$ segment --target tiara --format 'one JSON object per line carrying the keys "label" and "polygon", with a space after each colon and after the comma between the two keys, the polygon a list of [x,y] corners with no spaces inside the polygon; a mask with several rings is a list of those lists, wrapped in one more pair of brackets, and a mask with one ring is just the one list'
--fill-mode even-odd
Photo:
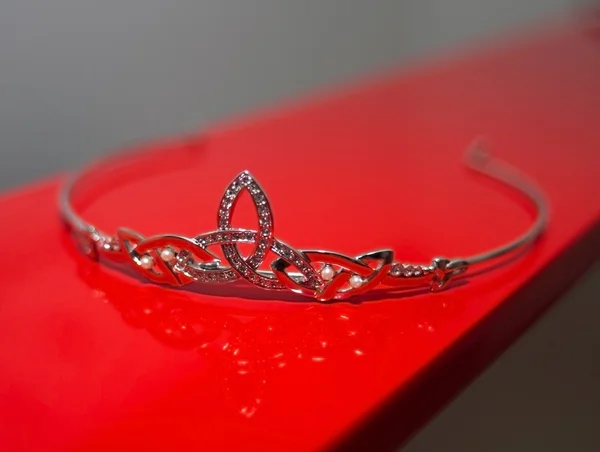
{"label": "tiara", "polygon": [[[506,185],[527,198],[535,206],[536,218],[530,228],[517,238],[501,246],[473,256],[449,258],[435,257],[427,264],[409,263],[396,260],[393,249],[381,249],[355,256],[319,249],[297,249],[276,237],[274,227],[274,213],[265,191],[249,171],[243,171],[228,185],[220,201],[217,213],[217,229],[191,237],[173,234],[146,236],[130,229],[120,227],[114,235],[107,234],[83,219],[74,209],[71,200],[74,188],[90,175],[90,170],[83,171],[63,187],[59,201],[61,216],[75,240],[81,252],[96,261],[129,264],[143,279],[168,286],[184,286],[196,284],[224,284],[242,280],[268,291],[290,291],[323,302],[346,299],[380,287],[389,286],[400,289],[429,288],[433,293],[447,288],[456,276],[463,275],[475,265],[489,263],[531,245],[544,232],[548,219],[547,204],[542,193],[529,178],[510,165],[493,157],[485,151],[480,142],[476,141],[467,152],[466,165],[471,169]],[[234,228],[231,221],[238,199],[244,191],[251,197],[258,221],[257,229]],[[253,244],[253,249],[247,257],[241,254],[239,244]],[[214,247],[220,247],[224,260],[210,250]],[[277,256],[266,263],[269,252]]]}

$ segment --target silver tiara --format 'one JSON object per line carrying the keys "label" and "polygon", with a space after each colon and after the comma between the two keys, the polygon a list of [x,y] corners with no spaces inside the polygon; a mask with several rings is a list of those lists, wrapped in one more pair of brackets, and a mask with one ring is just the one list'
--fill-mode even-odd
{"label": "silver tiara", "polygon": [[[392,249],[382,249],[355,256],[318,249],[297,249],[275,237],[273,210],[264,190],[248,170],[241,173],[227,186],[219,204],[216,230],[191,237],[169,234],[146,237],[139,233],[125,228],[118,229],[115,235],[106,234],[80,217],[71,206],[71,193],[82,177],[76,177],[61,190],[60,207],[62,216],[83,253],[95,260],[128,263],[145,279],[169,286],[182,286],[190,284],[224,284],[243,279],[253,285],[269,291],[289,291],[321,301],[340,300],[367,292],[379,286],[390,286],[409,289],[427,287],[433,292],[445,289],[456,276],[465,274],[473,265],[488,262],[522,249],[537,239],[545,229],[548,217],[546,200],[536,185],[512,166],[491,157],[477,144],[468,151],[466,163],[472,169],[507,185],[528,198],[536,208],[536,220],[529,229],[514,240],[499,247],[474,256],[451,258],[436,257],[428,264],[409,263],[397,260]],[[258,220],[258,229],[243,229],[232,227],[231,220],[238,199],[244,191],[248,192],[253,202]],[[238,247],[240,243],[255,244],[249,256],[242,256]],[[212,247],[221,247],[224,261],[211,251]],[[268,268],[262,268],[270,250],[275,256],[268,264]]]}

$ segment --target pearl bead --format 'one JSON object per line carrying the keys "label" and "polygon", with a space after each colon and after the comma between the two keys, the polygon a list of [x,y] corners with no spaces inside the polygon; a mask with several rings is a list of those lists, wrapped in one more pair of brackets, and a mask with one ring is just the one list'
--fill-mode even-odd
{"label": "pearl bead", "polygon": [[330,265],[324,265],[320,273],[323,280],[327,281],[331,280],[335,276],[335,272],[334,268]]}
{"label": "pearl bead", "polygon": [[353,288],[357,288],[361,286],[363,282],[362,278],[358,275],[355,274],[350,278],[348,282],[351,287]]}
{"label": "pearl bead", "polygon": [[162,260],[166,262],[168,262],[172,261],[175,257],[175,252],[170,248],[164,248],[163,250],[162,248],[160,255]]}
{"label": "pearl bead", "polygon": [[146,254],[147,255],[143,255],[140,259],[140,264],[142,268],[147,269],[151,269],[154,265],[154,261],[152,257],[150,255]]}

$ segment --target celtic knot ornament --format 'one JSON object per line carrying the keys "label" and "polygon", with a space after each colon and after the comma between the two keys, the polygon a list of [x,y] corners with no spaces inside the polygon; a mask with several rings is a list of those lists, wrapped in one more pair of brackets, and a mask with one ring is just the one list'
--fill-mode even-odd
{"label": "celtic knot ornament", "polygon": [[[429,282],[433,291],[445,287],[452,277],[463,270],[449,261],[439,260],[431,268],[421,265],[421,271],[406,272],[407,266],[398,274],[393,273],[401,264],[395,263],[393,250],[380,250],[353,257],[334,252],[318,250],[296,250],[275,237],[273,212],[265,192],[251,174],[246,171],[236,177],[226,189],[220,203],[217,218],[218,230],[191,238],[175,235],[160,235],[147,238],[136,232],[128,229],[118,229],[118,245],[114,249],[128,254],[130,262],[139,273],[154,282],[176,286],[186,285],[193,282],[214,283],[226,283],[242,279],[261,288],[275,290],[288,290],[323,301],[346,298],[363,293],[383,283],[390,285],[407,285]],[[244,190],[250,195],[258,218],[258,230],[232,228],[232,220],[236,204]],[[238,247],[239,242],[254,244],[254,248],[248,256],[244,257]],[[259,269],[270,251],[278,257],[270,263],[270,270]],[[214,246],[219,246],[228,265],[223,265],[219,257],[208,249]]]}
{"label": "celtic knot ornament", "polygon": [[[155,283],[177,286],[199,283],[221,284],[241,280],[263,289],[295,292],[322,301],[343,299],[362,294],[381,285],[407,289],[426,287],[435,292],[447,288],[456,277],[460,277],[474,264],[487,263],[502,257],[509,259],[539,238],[545,229],[548,219],[548,207],[543,193],[520,171],[501,161],[494,158],[483,149],[480,141],[476,141],[467,154],[466,164],[468,168],[514,189],[528,198],[536,209],[536,220],[525,233],[502,245],[472,256],[452,259],[436,258],[429,264],[411,264],[394,260],[394,253],[390,248],[353,256],[330,251],[295,249],[275,236],[273,211],[264,190],[249,172],[244,171],[229,184],[221,199],[217,215],[217,229],[194,237],[175,235],[160,235],[149,237],[128,229],[119,229],[116,235],[108,235],[83,219],[75,212],[71,203],[71,194],[83,188],[79,185],[90,173],[89,168],[64,187],[60,199],[61,215],[83,253],[94,260],[108,260],[118,263],[128,262],[144,277]],[[244,191],[249,194],[256,212],[257,229],[233,228],[232,220],[237,202]],[[239,249],[240,244],[253,244],[252,251],[246,256]],[[137,164],[139,156],[135,155],[133,160]]]}
{"label": "celtic knot ornament", "polygon": [[[301,251],[313,265],[320,264],[320,273],[324,283],[315,290],[308,289],[294,280],[286,271],[290,264],[283,259],[278,259],[271,264],[272,268],[276,275],[290,290],[313,296],[321,301],[327,301],[331,299],[344,299],[364,292],[378,285],[387,275],[389,269],[393,262],[393,250],[376,251],[352,258],[341,254],[325,251],[317,251],[305,250]],[[372,262],[376,266],[369,266]]]}
{"label": "celtic knot ornament", "polygon": [[431,291],[439,291],[445,288],[455,276],[457,276],[467,271],[468,267],[468,263],[463,260],[456,260],[452,261],[444,258],[436,258],[433,262],[433,269],[434,277],[431,283]]}
{"label": "celtic knot ornament", "polygon": [[204,262],[207,267],[217,267],[220,261],[217,257],[199,245],[194,239],[173,235],[162,235],[149,238],[145,238],[137,232],[126,229],[119,229],[117,233],[121,248],[127,251],[136,269],[144,276],[156,283],[163,283],[178,286],[190,283],[194,280],[186,269],[186,264],[191,261],[198,262]]}

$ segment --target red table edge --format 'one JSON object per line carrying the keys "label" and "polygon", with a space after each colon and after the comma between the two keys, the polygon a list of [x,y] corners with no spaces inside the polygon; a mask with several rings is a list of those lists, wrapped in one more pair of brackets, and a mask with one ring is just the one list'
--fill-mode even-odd
{"label": "red table edge", "polygon": [[[600,256],[600,217],[595,222],[585,230],[568,246],[541,270],[520,290],[504,301],[484,319],[442,353],[426,368],[416,375],[381,405],[348,429],[333,443],[326,448],[333,451],[396,450],[410,439],[448,403],[491,364],[537,320]],[[55,193],[57,201],[60,188],[66,179],[66,173],[58,173],[42,179],[11,188],[3,192],[2,202],[13,197],[51,188]]]}
{"label": "red table edge", "polygon": [[347,432],[345,436],[331,446],[332,451],[396,450],[411,438],[447,404],[473,381],[534,323],[599,257],[600,243],[600,217],[590,228],[582,233],[574,243],[547,265],[519,291],[502,303],[483,320],[441,354],[439,358],[418,374],[394,394],[381,406]]}

